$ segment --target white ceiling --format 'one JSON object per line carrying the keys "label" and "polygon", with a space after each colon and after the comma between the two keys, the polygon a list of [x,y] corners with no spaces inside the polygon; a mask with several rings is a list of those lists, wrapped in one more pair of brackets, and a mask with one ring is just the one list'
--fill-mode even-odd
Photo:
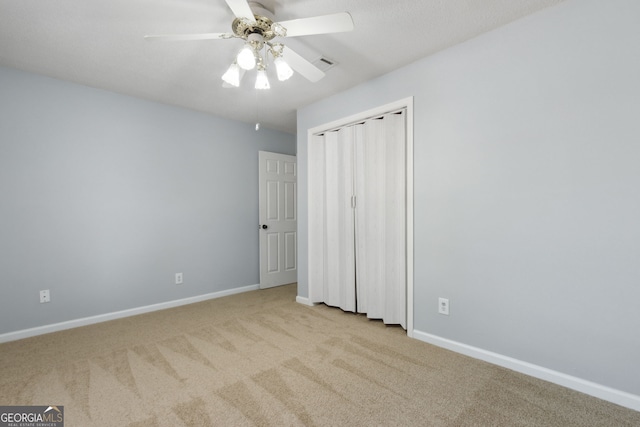
{"label": "white ceiling", "polygon": [[321,55],[338,63],[319,83],[312,83],[297,74],[284,83],[271,78],[272,90],[259,92],[252,88],[252,74],[246,75],[241,88],[223,88],[220,78],[243,42],[239,39],[178,42],[150,42],[143,39],[145,34],[230,32],[234,15],[223,0],[0,0],[0,65],[6,66],[150,100],[184,107],[250,123],[260,121],[262,126],[291,133],[296,129],[296,109],[373,78],[561,1],[557,0],[260,0],[262,4],[273,11],[277,21],[349,11],[355,24],[354,32],[283,39],[286,44],[310,60]]}

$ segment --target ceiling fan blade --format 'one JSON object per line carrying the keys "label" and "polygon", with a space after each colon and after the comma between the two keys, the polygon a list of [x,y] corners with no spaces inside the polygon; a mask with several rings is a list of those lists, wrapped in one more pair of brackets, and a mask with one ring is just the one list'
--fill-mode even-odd
{"label": "ceiling fan blade", "polygon": [[347,12],[340,13],[292,20],[277,22],[287,30],[286,37],[291,37],[309,35],[322,34],[351,31],[355,28],[351,15]]}
{"label": "ceiling fan blade", "polygon": [[252,23],[256,22],[253,12],[250,7],[246,0],[226,0],[227,5],[228,5],[234,14],[238,18],[243,18],[247,20]]}
{"label": "ceiling fan blade", "polygon": [[298,54],[290,48],[285,46],[282,55],[284,59],[290,66],[294,70],[312,82],[317,82],[325,76],[325,73],[310,62]]}
{"label": "ceiling fan blade", "polygon": [[156,41],[154,40],[169,41],[186,41],[201,40],[224,39],[228,39],[236,36],[231,33],[203,33],[199,34],[180,34],[158,35],[144,35],[145,40]]}

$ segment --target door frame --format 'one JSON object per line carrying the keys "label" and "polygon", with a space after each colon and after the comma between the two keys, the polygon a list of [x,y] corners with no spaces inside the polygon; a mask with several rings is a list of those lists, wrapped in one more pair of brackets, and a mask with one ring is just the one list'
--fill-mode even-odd
{"label": "door frame", "polygon": [[[377,116],[402,110],[406,110],[406,174],[405,178],[406,188],[406,264],[406,295],[407,335],[413,338],[414,312],[414,173],[413,169],[414,161],[414,98],[411,96],[403,99],[321,125],[308,129],[307,134],[307,143],[311,144],[313,135],[334,130]],[[306,204],[310,208],[310,199]],[[308,209],[308,216],[312,210]],[[308,276],[308,283],[312,282]],[[308,260],[309,266],[312,260]],[[309,194],[309,187],[306,192]]]}

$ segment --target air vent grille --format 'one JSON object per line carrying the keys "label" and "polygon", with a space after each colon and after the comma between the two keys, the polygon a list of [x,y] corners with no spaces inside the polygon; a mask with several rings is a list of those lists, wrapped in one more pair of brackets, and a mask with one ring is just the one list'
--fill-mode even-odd
{"label": "air vent grille", "polygon": [[321,57],[316,60],[313,63],[316,67],[325,72],[331,68],[332,68],[338,64],[335,61],[325,57]]}

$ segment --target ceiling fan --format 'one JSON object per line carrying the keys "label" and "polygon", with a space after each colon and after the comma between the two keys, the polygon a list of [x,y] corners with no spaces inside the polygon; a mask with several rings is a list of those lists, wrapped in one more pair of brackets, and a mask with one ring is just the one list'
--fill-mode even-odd
{"label": "ceiling fan", "polygon": [[[175,34],[171,35],[147,35],[143,37],[147,40],[190,41],[240,38],[245,42],[233,62],[223,76],[224,86],[239,87],[242,77],[246,71],[257,68],[256,89],[270,89],[270,84],[266,73],[269,53],[272,58],[280,81],[286,80],[292,76],[294,70],[312,82],[316,82],[325,76],[324,72],[290,48],[279,42],[273,42],[278,37],[282,38],[351,31],[355,28],[350,14],[346,12],[277,22],[274,21],[272,12],[259,3],[245,0],[225,0],[235,17],[231,25],[232,33]],[[264,48],[264,55],[260,54]]]}

